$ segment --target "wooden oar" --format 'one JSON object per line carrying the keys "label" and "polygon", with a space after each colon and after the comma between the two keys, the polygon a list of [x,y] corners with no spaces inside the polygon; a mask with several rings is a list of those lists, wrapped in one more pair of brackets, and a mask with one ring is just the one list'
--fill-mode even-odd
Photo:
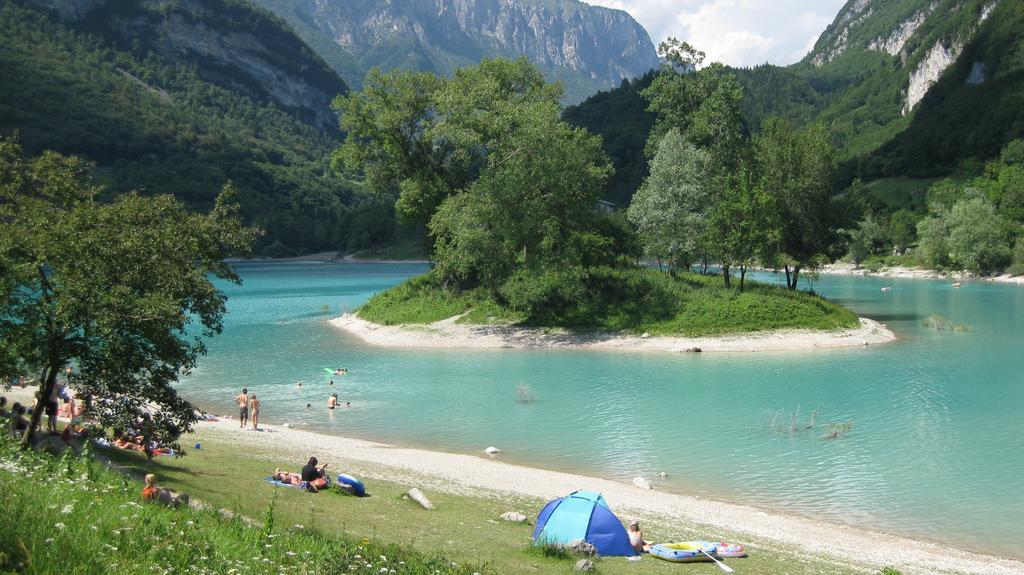
{"label": "wooden oar", "polygon": [[702,553],[715,562],[718,567],[724,572],[729,573],[733,573],[734,571],[732,568],[726,565],[702,549],[700,549],[701,553]]}

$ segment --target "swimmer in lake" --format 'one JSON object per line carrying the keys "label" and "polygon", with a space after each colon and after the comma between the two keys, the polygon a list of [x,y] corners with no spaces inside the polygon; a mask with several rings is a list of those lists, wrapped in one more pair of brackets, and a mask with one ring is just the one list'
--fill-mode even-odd
{"label": "swimmer in lake", "polygon": [[335,409],[338,403],[338,399],[337,394],[333,394],[328,398],[327,403],[328,409]]}

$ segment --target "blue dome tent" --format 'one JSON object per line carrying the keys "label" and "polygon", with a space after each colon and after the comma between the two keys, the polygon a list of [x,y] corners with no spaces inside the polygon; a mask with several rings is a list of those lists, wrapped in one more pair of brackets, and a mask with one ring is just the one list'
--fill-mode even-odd
{"label": "blue dome tent", "polygon": [[539,543],[568,544],[575,540],[582,539],[593,545],[601,556],[631,556],[636,555],[630,544],[628,534],[620,521],[612,512],[600,493],[585,491],[576,491],[565,497],[552,500],[543,508],[538,516],[533,536],[534,540]]}

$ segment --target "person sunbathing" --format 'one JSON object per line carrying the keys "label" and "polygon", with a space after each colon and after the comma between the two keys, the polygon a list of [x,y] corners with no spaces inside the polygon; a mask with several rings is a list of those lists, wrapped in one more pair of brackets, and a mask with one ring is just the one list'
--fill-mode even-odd
{"label": "person sunbathing", "polygon": [[144,479],[145,483],[141,496],[144,501],[154,501],[172,507],[178,507],[188,505],[190,499],[188,495],[183,493],[176,494],[169,489],[161,487],[156,483],[156,476],[153,474],[147,474]]}
{"label": "person sunbathing", "polygon": [[113,441],[113,445],[118,448],[139,451],[144,451],[143,446],[133,440],[130,435],[126,434]]}
{"label": "person sunbathing", "polygon": [[284,471],[277,468],[272,476],[272,478],[276,481],[290,485],[299,486],[302,481],[300,474]]}

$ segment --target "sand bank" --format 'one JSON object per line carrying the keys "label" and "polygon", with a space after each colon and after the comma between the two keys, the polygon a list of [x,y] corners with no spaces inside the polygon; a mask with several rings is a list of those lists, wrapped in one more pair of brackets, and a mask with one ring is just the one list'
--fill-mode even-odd
{"label": "sand bank", "polygon": [[346,314],[331,320],[332,325],[360,338],[367,343],[383,347],[404,348],[551,348],[626,351],[682,352],[698,349],[703,352],[799,351],[826,348],[859,347],[890,342],[896,339],[895,334],[882,324],[862,317],[857,328],[834,331],[806,330],[782,330],[709,337],[642,337],[611,333],[582,333],[512,326],[486,326],[458,324],[455,317],[426,325],[385,326],[366,321],[353,314]]}
{"label": "sand bank", "polygon": [[685,523],[710,536],[727,532],[769,544],[781,544],[799,554],[827,557],[834,561],[877,569],[887,565],[897,567],[904,573],[958,573],[996,575],[1024,573],[1024,563],[950,548],[904,537],[733,504],[659,491],[656,478],[651,478],[655,490],[644,490],[621,482],[508,464],[497,459],[398,447],[375,442],[318,434],[303,430],[269,425],[264,433],[238,430],[236,421],[226,419],[197,425],[198,434],[221,439],[253,453],[271,450],[301,462],[313,452],[320,460],[357,471],[363,480],[389,480],[439,492],[514,501],[527,497],[545,500],[561,496],[578,489],[601,491],[620,517],[642,517],[646,520],[675,525]]}
{"label": "sand bank", "polygon": [[822,267],[819,271],[824,274],[873,277],[912,279],[947,279],[951,281],[964,281],[973,280],[1024,285],[1024,276],[1013,276],[1006,274],[996,276],[976,277],[966,272],[949,272],[926,269],[897,266],[889,267],[884,267],[875,272],[871,272],[865,268],[854,267],[853,264],[837,262]]}

